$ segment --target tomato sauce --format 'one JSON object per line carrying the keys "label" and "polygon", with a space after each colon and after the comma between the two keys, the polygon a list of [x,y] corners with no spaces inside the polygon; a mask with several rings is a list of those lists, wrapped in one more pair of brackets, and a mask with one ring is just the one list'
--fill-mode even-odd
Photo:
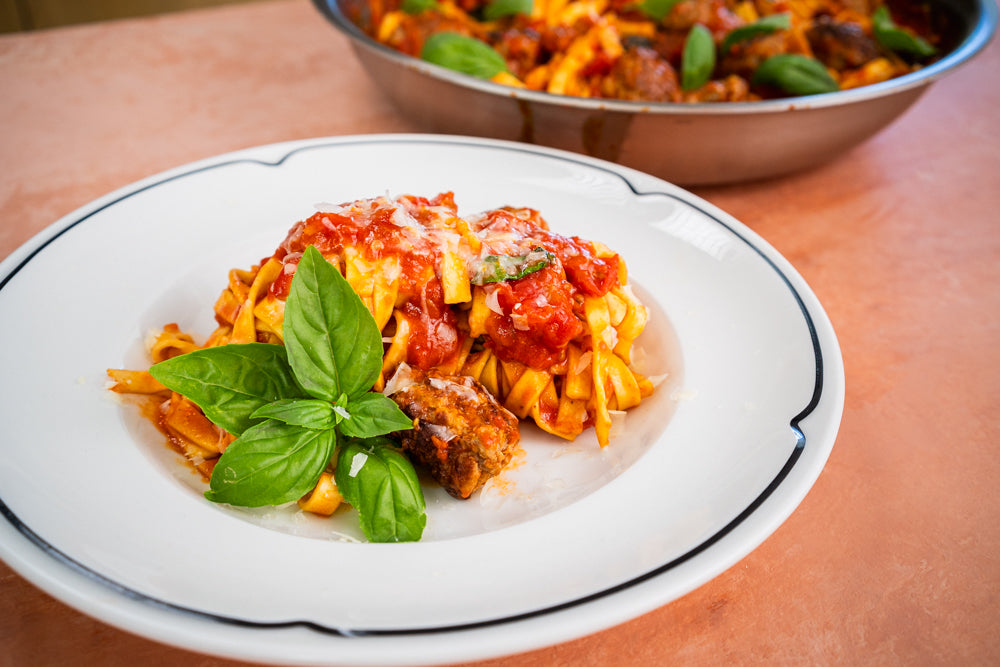
{"label": "tomato sauce", "polygon": [[468,262],[474,264],[486,253],[509,254],[542,246],[557,258],[548,266],[520,278],[486,285],[481,288],[494,293],[499,312],[491,312],[486,322],[487,338],[484,342],[503,361],[517,361],[539,370],[563,361],[568,343],[583,332],[583,296],[600,297],[620,283],[618,255],[598,258],[593,243],[574,237],[565,237],[549,232],[540,216],[531,209],[496,209],[476,218],[465,229],[480,237],[476,255],[458,230],[457,208],[451,192],[432,198],[405,196],[393,200],[382,198],[353,203],[350,209],[319,212],[295,226],[273,257],[283,261],[285,269],[268,289],[277,298],[285,300],[301,253],[312,244],[328,259],[341,258],[352,248],[368,263],[395,257],[399,267],[399,291],[395,304],[411,329],[406,362],[424,370],[445,364],[460,352],[465,334],[461,329],[455,308],[445,303],[440,271],[442,248],[464,242]]}
{"label": "tomato sauce", "polygon": [[558,264],[553,264],[517,280],[501,282],[496,285],[497,303],[506,315],[491,313],[485,325],[490,338],[487,342],[500,359],[519,361],[533,368],[542,369],[557,363],[563,358],[567,344],[582,332],[583,324],[576,313],[575,291]]}

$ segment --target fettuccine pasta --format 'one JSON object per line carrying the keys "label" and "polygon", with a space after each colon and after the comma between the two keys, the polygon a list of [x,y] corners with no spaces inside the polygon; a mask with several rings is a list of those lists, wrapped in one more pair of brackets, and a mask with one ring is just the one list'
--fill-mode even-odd
{"label": "fettuccine pasta", "polygon": [[[302,252],[313,245],[340,271],[374,317],[385,341],[382,371],[374,389],[381,391],[400,365],[473,377],[519,419],[531,419],[545,431],[570,441],[592,426],[602,447],[609,443],[613,413],[634,407],[653,392],[653,384],[630,365],[633,344],[646,325],[647,311],[629,287],[625,263],[619,255],[600,243],[555,234],[535,209],[505,207],[461,218],[451,192],[429,199],[416,196],[380,197],[327,207],[293,226],[276,251],[248,270],[233,269],[214,309],[218,325],[202,347],[248,342],[282,343],[285,299]],[[157,419],[176,447],[206,474],[232,437],[211,423],[185,397],[171,393],[144,371],[111,370],[115,392],[163,395]],[[151,356],[155,363],[201,347],[174,325],[169,325],[151,340]]]}

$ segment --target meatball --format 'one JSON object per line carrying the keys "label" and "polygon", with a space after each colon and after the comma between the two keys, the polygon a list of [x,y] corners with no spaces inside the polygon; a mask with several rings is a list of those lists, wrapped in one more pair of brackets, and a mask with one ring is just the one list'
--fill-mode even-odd
{"label": "meatball", "polygon": [[617,60],[608,76],[602,81],[601,93],[606,97],[630,100],[661,102],[674,102],[679,101],[680,94],[676,72],[673,67],[654,50],[640,46],[626,50],[622,56]]}
{"label": "meatball", "polygon": [[531,27],[523,29],[512,28],[503,32],[494,43],[494,47],[504,58],[512,74],[517,77],[523,79],[532,69],[538,65],[541,55],[541,35]]}
{"label": "meatball", "polygon": [[849,68],[857,68],[876,58],[880,55],[879,47],[873,38],[867,35],[859,24],[848,22],[839,22],[825,15],[819,15],[814,21],[813,26],[807,31],[807,37],[816,57],[828,67],[838,70]]}
{"label": "meatball", "polygon": [[745,79],[737,75],[729,75],[722,79],[710,81],[698,89],[684,93],[683,102],[732,102],[749,101],[759,99],[759,97],[750,91],[749,84]]}
{"label": "meatball", "polygon": [[518,418],[501,406],[480,383],[470,377],[443,374],[433,370],[425,372],[402,363],[384,390],[414,422],[415,429],[394,434],[414,463],[423,467],[455,498],[467,499],[487,481],[501,472],[510,461],[519,443]]}

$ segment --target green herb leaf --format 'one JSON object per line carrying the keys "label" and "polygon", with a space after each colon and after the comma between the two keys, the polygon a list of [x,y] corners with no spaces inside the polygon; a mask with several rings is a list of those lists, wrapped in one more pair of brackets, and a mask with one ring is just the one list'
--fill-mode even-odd
{"label": "green herb leaf", "polygon": [[483,9],[483,18],[488,21],[494,21],[500,18],[519,14],[526,15],[530,15],[533,9],[533,0],[493,0]]}
{"label": "green herb leaf", "polygon": [[938,51],[930,43],[910,31],[899,26],[894,22],[886,5],[882,5],[872,14],[872,25],[874,36],[879,43],[886,48],[896,52],[908,53],[920,57],[928,57],[933,55]]}
{"label": "green herb leaf", "polygon": [[340,431],[343,435],[359,438],[368,438],[383,435],[397,431],[413,429],[413,422],[392,399],[374,391],[356,398],[350,399],[347,405],[348,418],[343,419],[339,424]]}
{"label": "green herb leaf", "polygon": [[316,248],[310,245],[303,255],[297,267],[286,303],[283,330],[289,362],[299,383],[313,397],[334,402],[343,392],[353,397],[371,389],[381,370],[382,355],[381,334],[371,314],[338,270],[326,261]]}
{"label": "green herb leaf", "polygon": [[797,54],[781,54],[769,57],[757,68],[752,79],[754,85],[765,84],[775,86],[794,95],[809,95],[833,92],[839,89],[838,85],[823,65],[818,60]]}
{"label": "green herb leaf", "polygon": [[547,266],[555,260],[555,255],[541,247],[536,247],[528,253],[520,256],[490,255],[484,257],[480,266],[475,274],[471,279],[471,283],[475,285],[482,285],[521,278]]}
{"label": "green herb leaf", "polygon": [[706,27],[700,24],[695,24],[691,29],[686,40],[682,55],[681,78],[683,90],[689,91],[699,88],[709,81],[714,70],[716,60],[715,45],[712,35]]}
{"label": "green herb leaf", "polygon": [[336,433],[333,429],[314,430],[272,420],[268,420],[250,428],[228,447],[215,466],[210,481],[210,490],[205,493],[206,498],[214,502],[250,507],[284,504],[298,499],[310,491],[329,462],[336,444]]}
{"label": "green herb leaf", "polygon": [[648,16],[658,22],[663,20],[681,0],[645,0],[634,7]]}
{"label": "green herb leaf", "polygon": [[784,13],[769,15],[749,24],[736,28],[726,35],[720,47],[720,53],[725,55],[734,44],[762,35],[770,34],[776,31],[790,29],[790,14]]}
{"label": "green herb leaf", "polygon": [[279,345],[252,343],[226,345],[193,351],[153,365],[149,372],[162,384],[186,397],[198,406],[212,422],[234,435],[240,435],[254,423],[253,413],[263,406],[280,399],[306,397],[306,393],[296,381],[286,355],[286,349]]}
{"label": "green herb leaf", "polygon": [[257,409],[251,416],[252,418],[273,419],[288,424],[311,429],[321,429],[332,428],[335,424],[333,405],[326,401],[315,399],[282,399]]}
{"label": "green herb leaf", "polygon": [[371,542],[419,541],[426,524],[425,502],[415,471],[407,458],[382,438],[346,442],[341,446],[337,459],[335,477],[339,492],[359,512],[361,529]]}
{"label": "green herb leaf", "polygon": [[488,79],[507,69],[504,57],[486,43],[471,37],[452,32],[440,32],[432,35],[426,40],[421,52],[421,58],[426,61],[443,67],[484,79]]}
{"label": "green herb leaf", "polygon": [[400,7],[403,12],[412,15],[416,15],[428,10],[434,9],[437,5],[436,0],[403,0],[403,1]]}

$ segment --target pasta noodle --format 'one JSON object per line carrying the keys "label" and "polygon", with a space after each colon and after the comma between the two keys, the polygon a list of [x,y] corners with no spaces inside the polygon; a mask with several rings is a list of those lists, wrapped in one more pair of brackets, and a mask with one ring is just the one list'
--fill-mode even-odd
{"label": "pasta noodle", "polygon": [[[380,390],[401,364],[475,378],[514,415],[562,438],[573,439],[593,425],[601,447],[610,443],[611,413],[632,408],[654,391],[651,382],[630,367],[630,350],[648,319],[646,309],[628,287],[626,267],[620,256],[601,244],[553,233],[534,209],[506,207],[460,218],[452,192],[429,199],[410,195],[365,199],[322,210],[293,226],[277,250],[250,270],[233,269],[214,309],[218,325],[203,347],[252,342],[281,343],[285,300],[301,254],[312,244],[342,273],[376,320],[385,341],[382,371],[374,389]],[[175,447],[206,474],[233,438],[210,422],[189,400],[164,388],[145,371],[108,370],[116,392],[156,396],[156,419]],[[200,348],[192,338],[171,323],[152,339],[150,349],[154,363]],[[301,506],[317,513],[332,512],[339,500],[321,483]]]}

